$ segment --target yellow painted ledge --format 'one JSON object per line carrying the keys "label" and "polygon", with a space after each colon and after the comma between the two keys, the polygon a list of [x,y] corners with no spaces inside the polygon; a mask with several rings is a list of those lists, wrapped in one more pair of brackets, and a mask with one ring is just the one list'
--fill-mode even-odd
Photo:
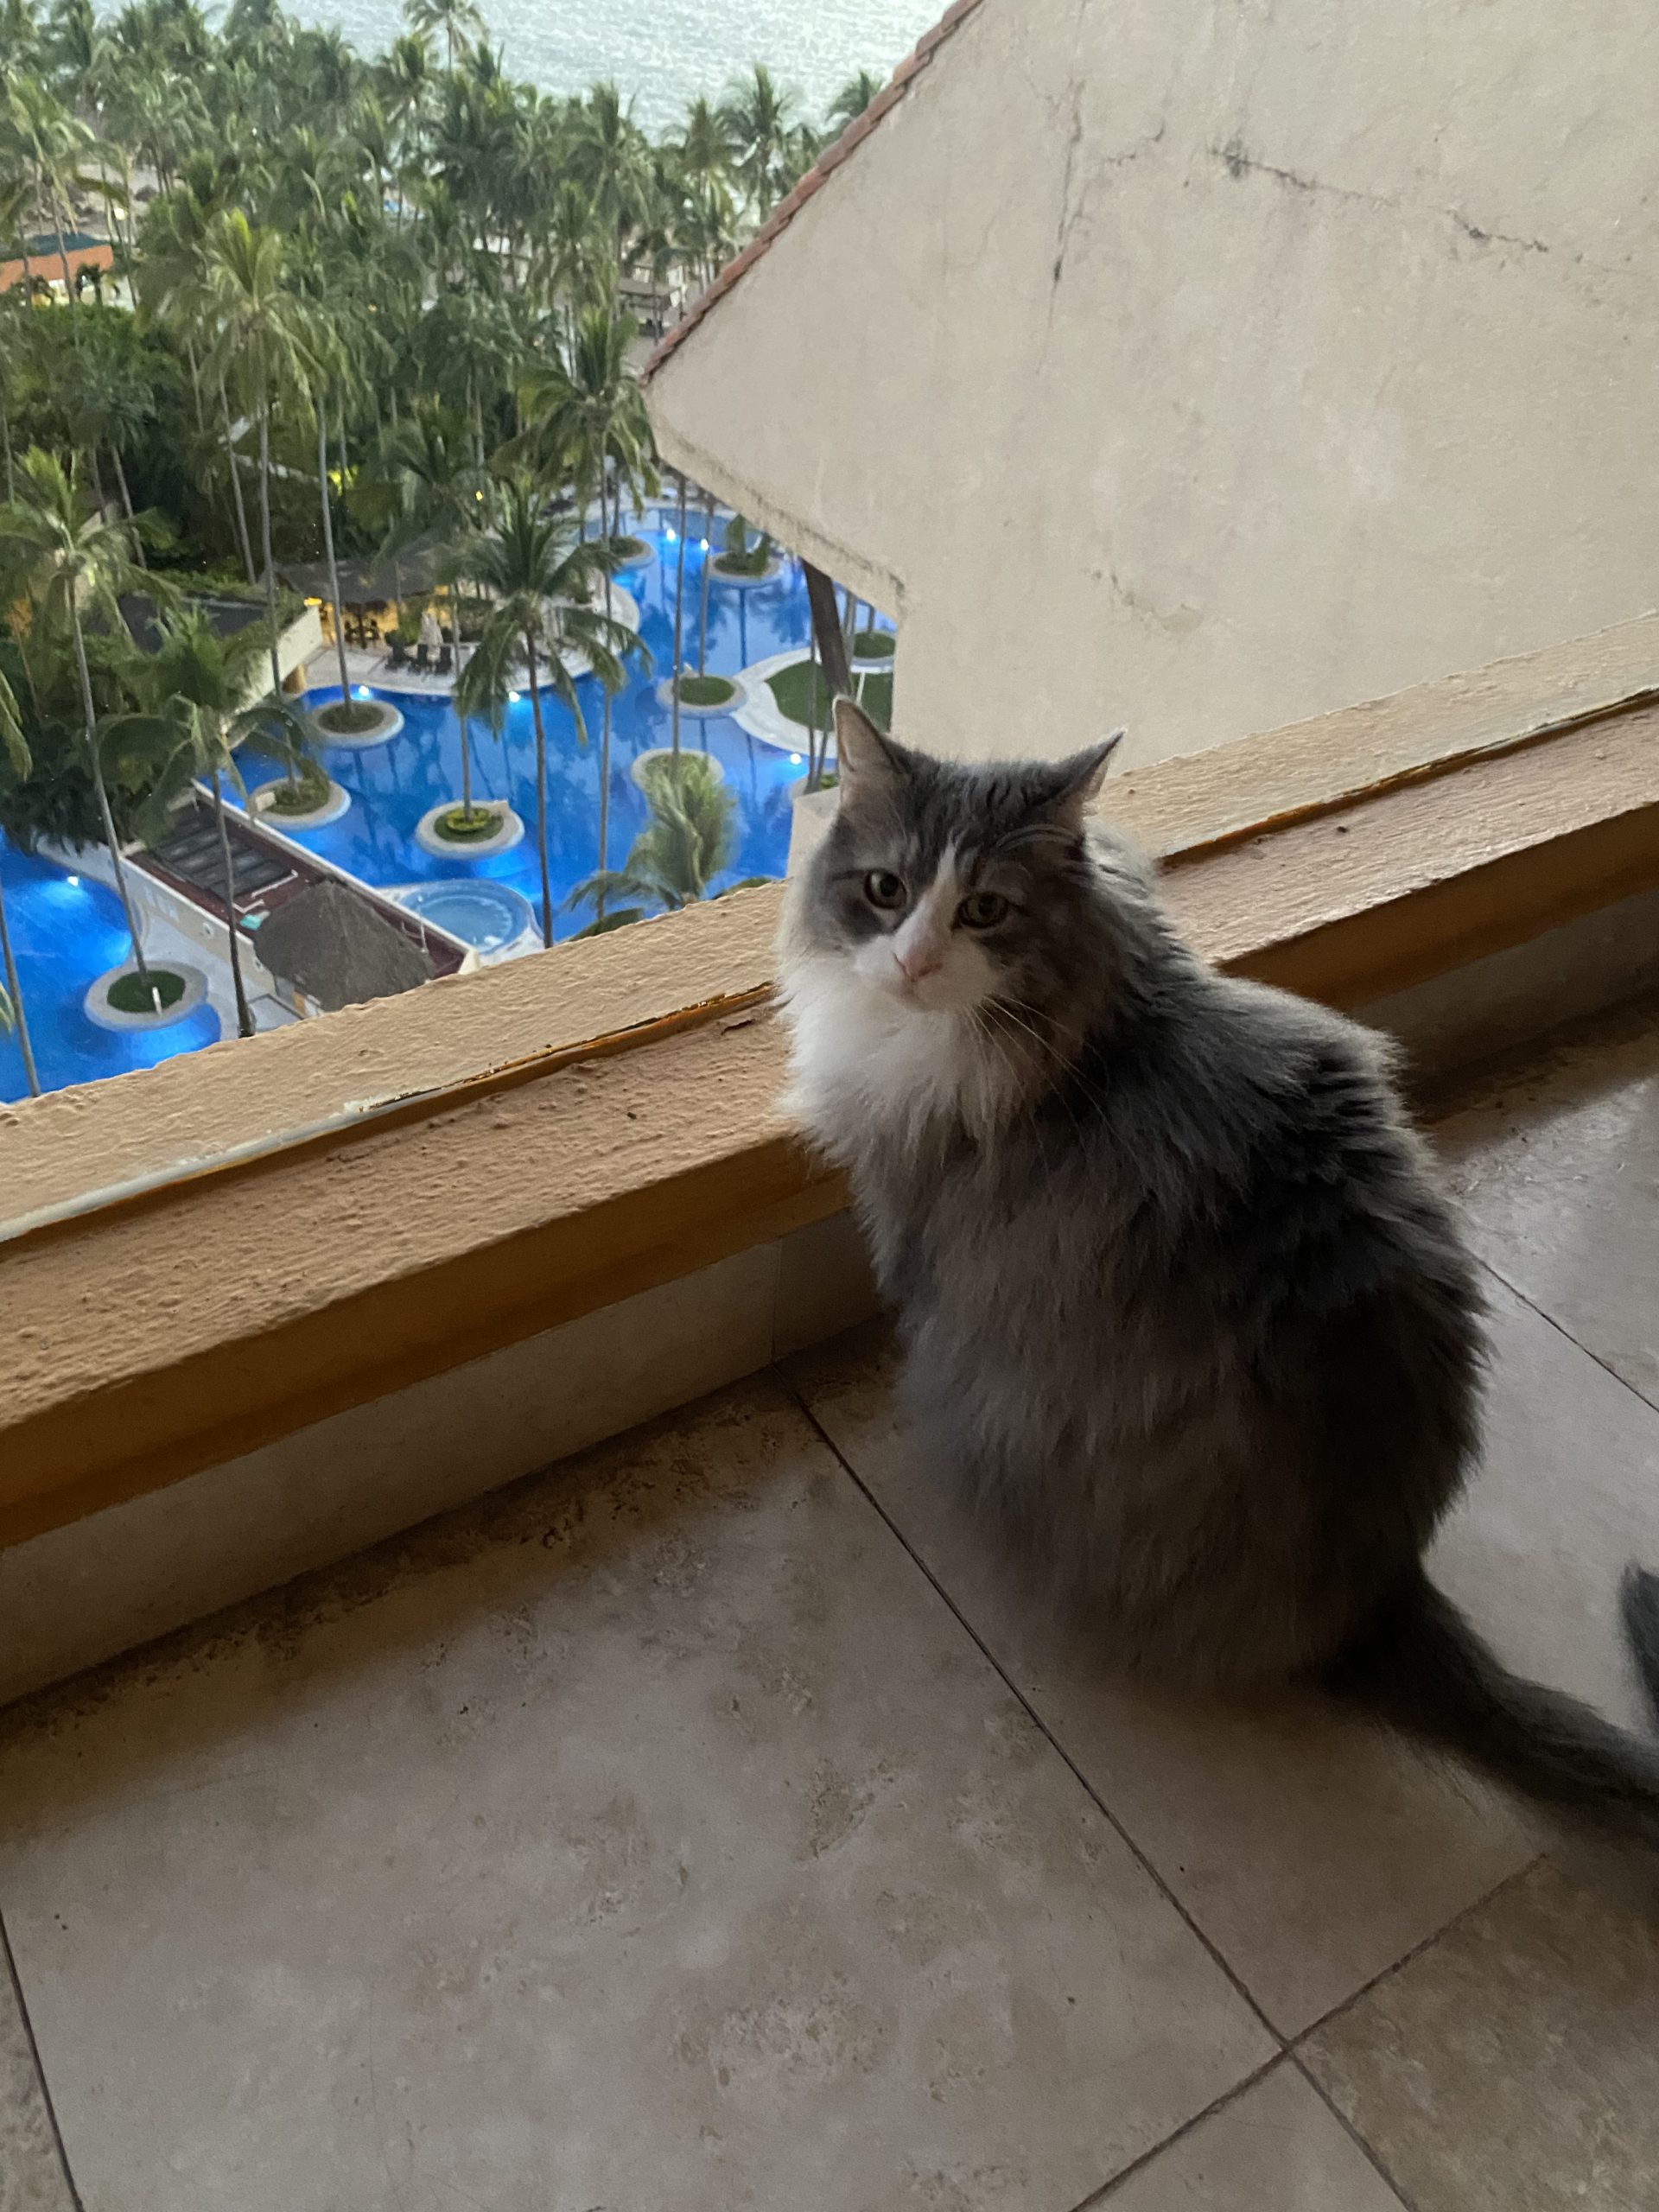
{"label": "yellow painted ledge", "polygon": [[[845,1193],[795,1146],[776,1114],[784,1040],[765,1007],[780,891],[773,886],[478,976],[32,1103],[0,1117],[5,1213],[46,1215],[49,1224],[0,1247],[0,1331],[10,1363],[0,1424],[0,1544],[11,1543],[232,1457],[326,1416],[683,1274],[838,1209]],[[1129,777],[1108,787],[1108,809],[1166,860],[1169,895],[1192,942],[1228,969],[1357,1007],[1659,885],[1659,712],[1645,671],[1659,664],[1659,622],[1651,621]],[[90,1182],[134,1194],[53,1222]]]}

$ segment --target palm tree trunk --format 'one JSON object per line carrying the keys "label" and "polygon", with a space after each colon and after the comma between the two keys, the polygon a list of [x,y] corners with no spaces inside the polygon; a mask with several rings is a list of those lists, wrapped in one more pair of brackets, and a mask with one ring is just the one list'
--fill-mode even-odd
{"label": "palm tree trunk", "polygon": [[673,663],[671,680],[672,753],[677,757],[681,744],[680,685],[682,672],[683,613],[685,547],[686,480],[683,471],[679,477],[679,494],[677,505],[677,547],[674,626]]}
{"label": "palm tree trunk", "polygon": [[529,684],[535,735],[537,823],[543,920],[543,940],[544,948],[552,945],[550,880],[548,855],[545,736],[542,707],[537,685],[537,668],[534,637],[527,628],[524,634],[527,680]]}
{"label": "palm tree trunk", "polygon": [[238,1036],[245,1038],[255,1034],[255,1025],[247,998],[240,960],[239,933],[237,924],[233,871],[219,769],[216,766],[213,772],[213,794],[222,869],[230,961],[237,1012]]}
{"label": "palm tree trunk", "polygon": [[715,502],[711,492],[706,495],[704,532],[705,548],[701,582],[701,598],[697,673],[704,674],[707,641],[709,591],[713,558],[713,532]]}
{"label": "palm tree trunk", "polygon": [[199,368],[193,340],[186,340],[185,351],[190,376],[197,429],[200,434],[206,429]]}
{"label": "palm tree trunk", "polygon": [[473,809],[471,779],[470,737],[470,721],[467,718],[461,718],[461,811],[464,818],[470,818]]}
{"label": "palm tree trunk", "polygon": [[280,704],[282,683],[276,627],[276,601],[270,522],[269,433],[269,397],[262,394],[259,410],[259,446],[261,543],[268,633],[268,642],[273,696]]}
{"label": "palm tree trunk", "polygon": [[0,882],[0,962],[18,1039],[27,1089],[31,1096],[39,1096],[41,1091],[10,938],[4,900],[3,885]]}
{"label": "palm tree trunk", "polygon": [[67,303],[73,308],[78,302],[67,255],[62,209],[54,183],[49,194],[66,293]]}
{"label": "palm tree trunk", "polygon": [[97,442],[94,438],[88,445],[88,455],[99,518],[103,520],[106,497],[99,463]]}
{"label": "palm tree trunk", "polygon": [[[134,525],[136,518],[129,485],[118,447],[112,441],[110,449],[117,476],[119,493],[124,514],[129,525]],[[135,528],[132,531],[131,543],[137,563],[142,568],[147,568],[148,564],[142,541]]]}
{"label": "palm tree trunk", "polygon": [[142,987],[149,999],[153,1013],[162,1012],[162,1002],[145,960],[139,928],[105,781],[97,737],[96,714],[79,607],[72,602],[72,624],[90,766],[99,814],[133,950],[134,961]]}
{"label": "palm tree trunk", "polygon": [[236,526],[247,582],[251,587],[257,582],[226,384],[221,375],[219,385],[226,456],[230,474]]}
{"label": "palm tree trunk", "polygon": [[6,483],[6,495],[8,503],[15,499],[15,463],[9,412],[3,403],[3,399],[0,399],[0,443],[3,443],[3,452]]}
{"label": "palm tree trunk", "polygon": [[600,773],[598,842],[599,886],[595,893],[595,921],[603,921],[605,911],[604,878],[608,866],[607,855],[613,697],[609,685],[604,686]]}
{"label": "palm tree trunk", "polygon": [[320,398],[316,410],[320,505],[342,701],[350,701],[351,690],[346,662],[339,575],[335,555],[328,483],[325,404]]}

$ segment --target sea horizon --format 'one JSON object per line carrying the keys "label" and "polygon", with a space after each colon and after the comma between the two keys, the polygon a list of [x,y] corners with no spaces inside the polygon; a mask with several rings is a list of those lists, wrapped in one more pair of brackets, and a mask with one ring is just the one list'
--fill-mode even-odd
{"label": "sea horizon", "polygon": [[[713,10],[693,0],[565,0],[550,6],[530,0],[483,0],[487,34],[511,73],[554,94],[580,92],[602,79],[614,82],[642,125],[655,133],[676,121],[690,100],[701,93],[715,99],[753,62],[765,62],[779,82],[801,94],[804,112],[816,121],[840,86],[861,67],[886,76],[941,12],[944,0],[724,0]],[[384,51],[404,25],[399,0],[299,0],[288,10],[296,20],[337,29],[365,56]]]}

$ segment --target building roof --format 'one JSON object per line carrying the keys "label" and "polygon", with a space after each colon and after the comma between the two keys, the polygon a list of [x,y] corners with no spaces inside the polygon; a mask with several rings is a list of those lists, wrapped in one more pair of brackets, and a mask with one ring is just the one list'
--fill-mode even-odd
{"label": "building roof", "polygon": [[437,971],[431,958],[366,902],[340,883],[327,880],[315,884],[269,913],[257,930],[257,958],[272,974],[315,1001],[327,1012],[404,992],[429,979]]}
{"label": "building roof", "polygon": [[[86,267],[103,271],[113,267],[113,251],[109,241],[94,239],[86,233],[65,233],[64,246],[72,276]],[[30,273],[49,283],[62,282],[62,262],[55,233],[26,239]],[[14,242],[0,247],[0,291],[22,282],[25,264],[22,250]]]}
{"label": "building roof", "polygon": [[[436,577],[438,549],[436,538],[428,536],[411,542],[395,558],[373,556],[340,559],[337,567],[342,603],[356,606],[385,604],[432,588]],[[327,563],[278,562],[277,575],[295,590],[306,596],[327,599],[331,577]]]}
{"label": "building roof", "polygon": [[821,155],[748,243],[715,276],[658,343],[645,365],[641,378],[648,380],[761,257],[809,201],[902,99],[915,79],[982,0],[952,0],[952,3],[896,70],[887,86]]}

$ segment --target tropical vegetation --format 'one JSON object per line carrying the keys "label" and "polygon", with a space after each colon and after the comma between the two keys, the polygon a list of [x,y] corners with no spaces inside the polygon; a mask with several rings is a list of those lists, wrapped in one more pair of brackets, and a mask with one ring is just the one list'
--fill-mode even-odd
{"label": "tropical vegetation", "polygon": [[[122,856],[194,783],[222,813],[236,746],[253,731],[286,760],[286,810],[305,811],[324,781],[281,709],[277,636],[296,605],[283,572],[316,563],[327,579],[343,721],[353,715],[339,572],[346,559],[390,565],[410,625],[404,569],[435,594],[461,661],[457,706],[470,729],[500,733],[506,700],[522,682],[533,702],[543,938],[551,939],[543,685],[588,738],[575,677],[598,677],[601,812],[587,896],[600,923],[702,893],[730,861],[721,810],[690,767],[645,785],[652,819],[621,870],[608,867],[611,696],[642,652],[616,614],[611,577],[632,554],[623,512],[660,485],[636,379],[640,322],[707,282],[879,88],[861,71],[818,122],[764,65],[652,137],[613,85],[563,97],[512,79],[472,0],[408,0],[402,32],[372,57],[268,0],[234,0],[214,23],[195,0],[137,0],[105,14],[85,0],[0,0],[0,252],[22,276],[0,299],[0,827],[13,842],[105,845],[128,922],[139,999],[159,1008]],[[672,757],[678,758],[680,684],[706,684],[707,572],[695,675],[683,663],[686,484],[679,479]],[[106,301],[105,273],[72,268],[75,236],[88,227],[109,238],[122,306]],[[445,826],[463,842],[499,817],[474,802],[464,742],[462,784]],[[731,573],[764,574],[772,548],[738,524],[720,561]],[[226,641],[202,602],[251,600],[261,618]],[[0,916],[7,1018],[27,1023]]]}
{"label": "tropical vegetation", "polygon": [[[634,840],[621,869],[599,871],[573,888],[567,903],[572,909],[592,903],[597,919],[578,934],[589,936],[636,921],[654,911],[675,911],[708,897],[712,882],[731,866],[737,842],[736,804],[715,760],[698,751],[648,753],[637,762],[633,773],[647,803],[647,823]],[[749,878],[726,888],[743,889],[765,879]],[[607,910],[607,901],[615,898],[629,902]]]}

